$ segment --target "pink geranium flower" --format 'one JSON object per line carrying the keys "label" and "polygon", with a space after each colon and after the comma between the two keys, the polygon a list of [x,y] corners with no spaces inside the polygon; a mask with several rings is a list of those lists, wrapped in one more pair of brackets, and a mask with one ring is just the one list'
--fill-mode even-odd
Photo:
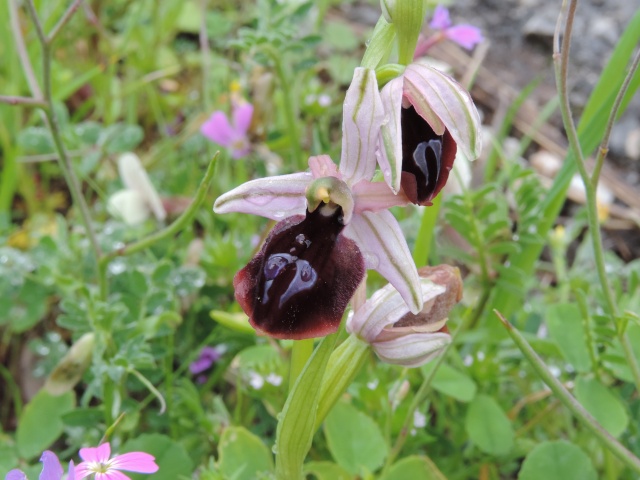
{"label": "pink geranium flower", "polygon": [[479,28],[468,24],[464,24],[452,25],[450,18],[448,9],[443,6],[438,5],[435,10],[431,21],[429,25],[432,29],[441,31],[446,38],[469,50],[482,41],[483,37]]}
{"label": "pink geranium flower", "polygon": [[247,155],[250,151],[251,145],[247,134],[253,117],[253,105],[249,103],[234,104],[232,111],[232,119],[231,123],[224,112],[220,111],[214,112],[211,116],[201,127],[200,131],[205,137],[214,142],[229,149],[233,158],[237,159]]}
{"label": "pink geranium flower", "polygon": [[155,473],[159,468],[153,456],[144,452],[133,452],[117,455],[111,458],[110,444],[107,442],[96,448],[84,448],[80,449],[79,454],[83,461],[75,467],[75,480],[80,480],[94,473],[96,480],[129,480],[131,478],[119,471],[122,470],[140,473]]}

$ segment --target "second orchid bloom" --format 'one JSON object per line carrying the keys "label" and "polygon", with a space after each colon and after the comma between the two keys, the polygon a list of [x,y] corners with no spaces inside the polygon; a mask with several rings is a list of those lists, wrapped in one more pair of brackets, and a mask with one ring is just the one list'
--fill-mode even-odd
{"label": "second orchid bloom", "polygon": [[[403,234],[389,207],[411,203],[428,204],[443,186],[453,163],[457,143],[462,151],[473,157],[478,149],[478,115],[469,96],[455,81],[431,68],[418,64],[408,66],[404,76],[394,80],[380,94],[374,70],[357,68],[345,98],[343,114],[343,133],[341,159],[337,167],[326,154],[309,158],[310,171],[249,181],[216,199],[214,209],[217,213],[240,212],[259,215],[279,221],[256,256],[235,276],[234,283],[236,298],[257,331],[276,338],[299,339],[329,335],[337,330],[348,303],[364,276],[365,269],[376,269],[399,294],[410,312],[417,315],[423,308],[423,288]],[[378,163],[387,182],[372,182]]]}

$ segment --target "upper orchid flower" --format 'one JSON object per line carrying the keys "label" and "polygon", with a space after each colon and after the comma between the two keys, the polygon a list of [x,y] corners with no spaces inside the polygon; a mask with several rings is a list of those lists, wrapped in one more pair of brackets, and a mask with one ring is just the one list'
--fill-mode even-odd
{"label": "upper orchid flower", "polygon": [[216,199],[214,209],[216,213],[241,212],[255,214],[282,221],[276,225],[260,251],[235,278],[236,297],[256,329],[276,338],[300,339],[326,335],[337,329],[346,306],[364,275],[365,267],[375,269],[388,279],[416,314],[422,307],[422,298],[417,271],[398,223],[387,208],[408,203],[404,195],[395,195],[384,182],[371,182],[376,168],[375,148],[380,128],[386,119],[378,90],[375,74],[371,69],[357,68],[344,101],[342,154],[339,168],[325,155],[310,157],[309,162],[310,172],[299,173],[250,181]]}
{"label": "upper orchid flower", "polygon": [[389,118],[388,122],[382,126],[379,143],[379,160],[385,179],[394,192],[400,191],[400,186],[411,202],[420,205],[429,205],[445,184],[454,161],[457,149],[470,159],[476,159],[481,148],[480,122],[478,113],[469,94],[455,80],[427,64],[417,61],[407,66],[403,74],[390,81],[381,91],[382,102]]}
{"label": "upper orchid flower", "polygon": [[429,25],[433,30],[439,30],[443,36],[465,48],[470,50],[484,39],[479,28],[468,24],[464,24],[452,25],[450,18],[448,9],[442,5],[438,5],[435,10],[431,21]]}
{"label": "upper orchid flower", "polygon": [[462,283],[458,269],[447,265],[441,265],[434,267],[423,267],[419,271],[424,304],[422,309],[416,316],[409,311],[406,304],[390,284],[378,291],[348,318],[346,328],[348,332],[356,335],[361,339],[370,344],[380,359],[387,363],[402,365],[408,367],[416,367],[425,363],[442,352],[444,347],[450,343],[451,339],[446,326],[447,317],[450,310],[462,298]]}
{"label": "upper orchid flower", "polygon": [[251,149],[251,145],[247,133],[251,124],[254,108],[251,103],[234,102],[232,110],[232,123],[230,123],[225,113],[221,111],[217,111],[212,114],[208,120],[204,122],[200,129],[202,134],[210,140],[231,150],[231,154],[234,159],[237,159],[247,155]]}

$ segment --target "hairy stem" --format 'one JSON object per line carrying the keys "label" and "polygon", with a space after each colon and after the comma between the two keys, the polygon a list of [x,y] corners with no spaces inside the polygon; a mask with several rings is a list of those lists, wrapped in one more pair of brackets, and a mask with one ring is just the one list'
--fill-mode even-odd
{"label": "hairy stem", "polygon": [[[565,8],[564,4],[557,23],[554,38],[554,62],[557,87],[561,101],[560,106],[564,125],[569,141],[570,147],[575,154],[577,167],[584,185],[585,191],[589,230],[594,254],[594,259],[604,298],[604,305],[606,312],[614,324],[626,358],[631,370],[637,390],[640,391],[640,367],[619,319],[618,307],[607,276],[603,245],[597,209],[597,176],[594,183],[590,178],[571,111],[567,86],[570,45],[573,23],[577,6],[577,0],[569,0],[561,51],[559,47],[559,39],[561,27],[561,21]],[[608,136],[622,98],[620,91],[617,96],[621,99],[615,104],[603,142],[608,142]],[[599,176],[601,166],[597,167],[596,172]],[[631,76],[627,75],[626,86],[630,80]],[[628,74],[633,75],[633,67]],[[603,163],[604,156],[598,162]]]}
{"label": "hairy stem", "polygon": [[536,353],[519,331],[512,326],[498,311],[493,311],[504,325],[512,339],[536,372],[554,394],[563,404],[595,437],[601,443],[625,464],[636,472],[640,473],[640,459],[627,449],[615,438],[604,429],[597,421],[567,390],[562,384],[546,367],[545,363]]}

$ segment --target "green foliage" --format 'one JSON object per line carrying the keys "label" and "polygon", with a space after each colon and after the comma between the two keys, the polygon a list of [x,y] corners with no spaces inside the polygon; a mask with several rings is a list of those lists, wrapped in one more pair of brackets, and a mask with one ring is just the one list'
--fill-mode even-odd
{"label": "green foliage", "polygon": [[519,475],[519,480],[534,480],[542,478],[553,480],[595,480],[597,475],[590,458],[578,446],[563,440],[545,442],[538,444],[526,457]]}

